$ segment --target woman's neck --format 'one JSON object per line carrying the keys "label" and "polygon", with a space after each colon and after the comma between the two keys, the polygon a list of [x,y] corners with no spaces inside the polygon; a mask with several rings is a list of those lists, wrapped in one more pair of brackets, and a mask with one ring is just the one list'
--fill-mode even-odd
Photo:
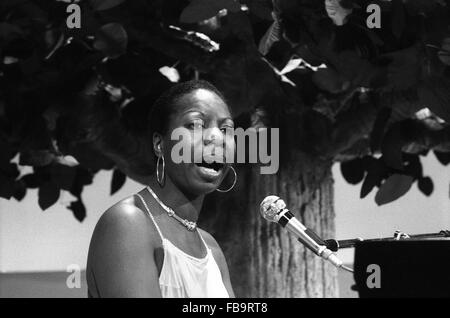
{"label": "woman's neck", "polygon": [[170,178],[166,177],[165,184],[163,188],[157,183],[156,178],[151,178],[151,179],[148,185],[162,202],[166,205],[174,210],[176,214],[182,218],[186,219],[190,221],[197,222],[204,198],[204,195],[199,196],[195,197],[189,197],[185,194],[176,186],[171,182]]}

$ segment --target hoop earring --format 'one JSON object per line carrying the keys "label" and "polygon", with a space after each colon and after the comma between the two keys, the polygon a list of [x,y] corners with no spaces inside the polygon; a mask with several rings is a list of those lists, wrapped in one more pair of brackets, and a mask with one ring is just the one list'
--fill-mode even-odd
{"label": "hoop earring", "polygon": [[[164,187],[165,183],[165,162],[164,155],[162,155],[158,157],[156,168],[157,181],[160,186],[160,187]],[[162,157],[162,175],[160,178],[160,170],[159,168],[160,164],[160,160]]]}
{"label": "hoop earring", "polygon": [[235,169],[233,168],[235,167],[230,166],[230,169],[233,171],[234,175],[234,181],[232,185],[229,189],[225,190],[222,190],[218,188],[215,190],[222,193],[226,193],[231,191],[234,187],[237,181],[237,174]]}

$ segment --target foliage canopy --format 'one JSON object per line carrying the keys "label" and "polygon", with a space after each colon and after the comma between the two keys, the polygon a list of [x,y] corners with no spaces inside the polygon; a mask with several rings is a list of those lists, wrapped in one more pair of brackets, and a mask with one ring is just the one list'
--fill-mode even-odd
{"label": "foliage canopy", "polygon": [[[407,192],[415,182],[426,196],[433,191],[432,179],[423,175],[420,157],[432,150],[445,166],[450,160],[450,0],[403,0],[381,1],[347,0],[336,1],[296,0],[95,0],[74,1],[81,9],[81,28],[67,28],[69,0],[1,0],[0,6],[0,197],[21,200],[29,189],[39,189],[39,205],[45,210],[57,201],[61,190],[70,191],[77,199],[69,207],[80,222],[86,214],[81,195],[84,188],[98,171],[114,169],[111,192],[117,191],[124,184],[127,175],[137,180],[152,172],[154,164],[149,158],[147,117],[153,101],[175,81],[201,77],[214,83],[226,96],[240,126],[281,127],[281,149],[305,152],[318,160],[342,161],[341,171],[350,184],[362,183],[361,197],[365,197],[375,188],[380,188],[376,198],[378,204],[388,203]],[[366,7],[376,3],[381,9],[381,28],[368,29]],[[33,173],[21,175],[19,166],[32,166]],[[344,12],[343,23],[336,23],[333,16]],[[290,160],[287,153],[282,160]]]}

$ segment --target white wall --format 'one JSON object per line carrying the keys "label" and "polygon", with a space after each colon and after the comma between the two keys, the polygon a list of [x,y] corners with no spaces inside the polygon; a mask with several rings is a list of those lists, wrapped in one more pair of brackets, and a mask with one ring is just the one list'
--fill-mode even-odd
{"label": "white wall", "polygon": [[[0,272],[66,271],[68,264],[79,264],[81,268],[85,268],[87,253],[91,234],[98,219],[104,210],[119,200],[139,190],[142,186],[128,180],[123,188],[114,196],[109,196],[111,173],[101,172],[95,179],[93,184],[85,189],[83,197],[87,207],[87,217],[83,223],[76,221],[71,212],[59,204],[44,212],[37,206],[37,191],[29,191],[25,200],[20,203],[0,199]],[[368,238],[391,236],[397,229],[411,234],[420,233],[435,232],[445,229],[450,229],[450,208],[449,191],[450,169],[442,167],[432,155],[423,161],[425,174],[430,175],[435,183],[435,190],[431,198],[427,198],[414,187],[406,196],[389,205],[378,207],[374,202],[375,191],[363,200],[359,199],[360,185],[352,186],[343,181],[338,165],[334,166],[337,239],[344,239],[357,237]],[[353,249],[339,251],[339,256],[347,263],[353,263]]]}
{"label": "white wall", "polygon": [[[110,188],[111,172],[101,172],[96,176],[92,185],[86,187],[82,195],[87,209],[87,216],[82,224],[74,218],[72,212],[59,203],[44,212],[39,207],[37,203],[37,190],[29,190],[25,199],[19,203],[13,199],[9,201],[0,198],[0,273],[23,272],[66,271],[68,265],[73,264],[79,265],[81,269],[85,268],[90,239],[95,226],[102,213],[117,201],[138,191],[142,186],[128,179],[123,188],[113,196],[109,196]],[[66,199],[68,195],[60,197],[60,201]]]}
{"label": "white wall", "polygon": [[[429,175],[434,181],[434,191],[430,198],[423,195],[414,183],[412,188],[405,196],[390,204],[379,207],[374,201],[376,188],[364,199],[359,199],[361,184],[354,186],[347,184],[343,179],[338,165],[333,166],[333,172],[335,179],[336,239],[346,239],[359,237],[366,239],[384,237],[392,237],[396,230],[411,234],[433,233],[442,230],[450,230],[450,200],[449,195],[450,167],[444,167],[435,159],[435,155],[431,154],[422,160],[425,175]],[[338,253],[342,260],[347,263],[352,263],[354,249],[345,249]]]}

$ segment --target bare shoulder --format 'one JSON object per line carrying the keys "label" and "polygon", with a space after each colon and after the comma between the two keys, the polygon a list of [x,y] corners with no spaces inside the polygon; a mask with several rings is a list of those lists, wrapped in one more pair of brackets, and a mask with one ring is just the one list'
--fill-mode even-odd
{"label": "bare shoulder", "polygon": [[95,265],[96,260],[104,260],[105,254],[110,255],[117,253],[129,256],[133,252],[138,253],[146,249],[155,248],[157,243],[157,237],[154,232],[151,221],[144,211],[138,208],[134,203],[134,197],[129,197],[119,202],[111,207],[103,213],[98,222],[93,233],[89,249],[88,265]]}
{"label": "bare shoulder", "polygon": [[[151,230],[150,221],[146,213],[136,206],[134,202],[134,197],[129,197],[117,203],[104,212],[97,224],[95,229],[93,239],[96,236],[110,235],[119,236],[124,236],[130,238],[139,235],[143,239],[146,237],[151,237]],[[150,234],[148,235],[141,236],[144,234]]]}
{"label": "bare shoulder", "polygon": [[104,297],[159,297],[158,275],[153,254],[157,244],[157,237],[147,214],[134,204],[134,197],[130,197],[119,202],[103,213],[96,226],[90,243],[87,268],[88,282],[88,287],[91,292]]}

